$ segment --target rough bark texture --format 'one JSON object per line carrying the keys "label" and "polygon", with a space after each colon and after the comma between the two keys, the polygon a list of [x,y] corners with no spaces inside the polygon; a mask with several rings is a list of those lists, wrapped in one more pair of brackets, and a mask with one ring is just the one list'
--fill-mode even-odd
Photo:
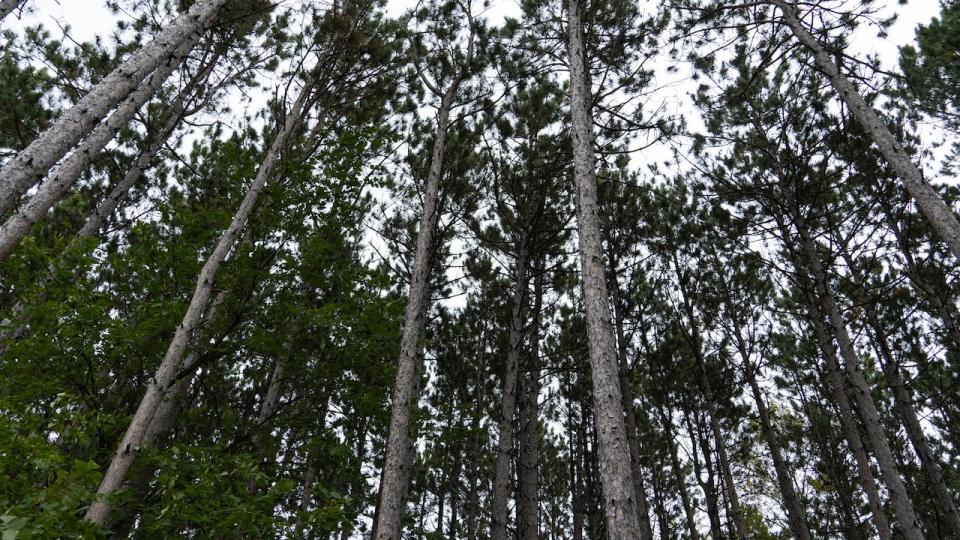
{"label": "rough bark texture", "polygon": [[508,514],[508,502],[510,491],[510,455],[513,449],[514,429],[514,416],[516,409],[516,392],[519,375],[520,356],[525,322],[523,315],[523,310],[527,295],[527,238],[525,234],[520,238],[517,252],[514,289],[511,300],[511,313],[505,374],[504,376],[498,444],[491,508],[491,540],[505,540],[507,536]]}
{"label": "rough bark texture", "polygon": [[413,442],[410,431],[412,414],[418,398],[420,363],[420,338],[423,330],[426,306],[429,298],[429,285],[432,262],[430,254],[434,251],[434,238],[439,187],[443,169],[443,161],[449,117],[460,82],[458,78],[443,95],[437,117],[437,127],[428,176],[423,197],[423,209],[417,239],[404,322],[391,414],[391,419],[380,489],[380,497],[375,526],[375,540],[399,540],[401,520],[405,504],[413,458]]}
{"label": "rough bark texture", "polygon": [[530,336],[530,345],[529,364],[521,379],[522,394],[520,412],[520,436],[518,461],[518,496],[517,507],[518,529],[517,536],[518,540],[539,540],[538,470],[539,454],[539,429],[540,353],[539,347],[542,309],[543,283],[543,272],[541,268],[534,279],[534,303],[532,315],[533,323]]}
{"label": "rough bark texture", "polygon": [[619,372],[605,280],[605,266],[601,248],[601,237],[595,167],[593,121],[591,110],[591,95],[586,68],[580,0],[567,0],[572,133],[574,162],[574,178],[577,196],[577,218],[584,303],[593,388],[594,409],[599,442],[599,469],[603,495],[603,504],[609,537],[624,540],[640,540],[636,495],[633,487],[630,453],[626,437],[619,380]]}
{"label": "rough bark texture", "polygon": [[698,540],[699,535],[696,523],[696,519],[690,499],[688,495],[684,478],[684,473],[679,460],[676,443],[676,437],[673,431],[673,422],[669,412],[661,405],[660,410],[662,421],[667,437],[667,443],[671,461],[671,467],[679,496],[683,507],[686,524],[690,540]]}
{"label": "rough bark texture", "polygon": [[879,465],[882,477],[890,493],[891,502],[898,517],[898,526],[907,540],[921,540],[923,536],[920,525],[891,449],[887,441],[882,422],[873,400],[870,388],[863,374],[854,346],[838,308],[824,268],[815,244],[803,219],[794,211],[794,219],[808,268],[813,277],[819,302],[831,326],[843,360],[843,367],[852,387],[852,393],[870,444]]}
{"label": "rough bark texture", "polygon": [[192,39],[181,45],[169,62],[164,63],[135,91],[121,104],[107,120],[99,124],[83,142],[43,184],[35,195],[0,227],[0,261],[5,260],[16,245],[30,230],[35,223],[46,215],[47,211],[63,197],[104,148],[115,136],[118,132],[130,123],[134,116],[162,86],[165,81],[180,64],[199,38],[195,33]]}
{"label": "rough bark texture", "polygon": [[812,53],[817,66],[826,75],[834,89],[838,92],[856,119],[866,131],[900,179],[906,189],[940,238],[948,245],[954,256],[960,259],[960,224],[951,208],[947,206],[934,188],[923,179],[923,174],[874,110],[859,93],[857,89],[833,61],[833,56],[804,25],[798,15],[793,2],[786,0],[767,0],[784,14],[782,19],[800,43]]}
{"label": "rough bark texture", "polygon": [[4,213],[14,205],[19,197],[43,178],[50,168],[64,156],[134,90],[138,88],[145,78],[163,63],[179,64],[178,51],[184,43],[195,42],[220,9],[229,0],[205,0],[196,3],[167,26],[151,41],[107,76],[76,104],[67,111],[48,129],[0,169],[0,214]]}
{"label": "rough bark texture", "polygon": [[0,0],[0,22],[4,19],[22,4],[25,3],[25,0]]}
{"label": "rough bark texture", "polygon": [[89,507],[86,517],[91,522],[103,525],[108,518],[110,506],[104,499],[120,487],[143,441],[144,434],[175,377],[179,365],[191,336],[198,325],[212,290],[217,272],[246,224],[260,194],[269,179],[278,160],[290,137],[302,122],[304,112],[313,88],[308,84],[303,89],[288,114],[283,126],[267,152],[257,174],[227,229],[223,234],[200,272],[191,302],[176,332],[127,429],[115,455],[97,491],[98,500]]}

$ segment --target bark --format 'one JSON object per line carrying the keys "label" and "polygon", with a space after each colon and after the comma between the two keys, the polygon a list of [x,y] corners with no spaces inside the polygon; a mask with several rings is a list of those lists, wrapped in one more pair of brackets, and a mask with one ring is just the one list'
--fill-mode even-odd
{"label": "bark", "polygon": [[120,487],[143,441],[144,434],[175,377],[187,345],[199,322],[212,290],[216,274],[251,215],[259,195],[272,175],[273,170],[289,140],[302,122],[312,91],[312,84],[306,84],[288,114],[282,128],[269,148],[257,173],[229,226],[223,234],[200,272],[192,299],[180,324],[126,431],[97,491],[98,499],[88,509],[86,519],[102,526],[108,518],[110,508],[107,497]]}
{"label": "bark", "polygon": [[[693,423],[690,419],[688,411],[684,410],[684,416],[691,442],[691,455],[696,479],[703,491],[707,507],[707,512],[710,523],[711,538],[721,538],[721,523],[719,511],[718,497],[715,485],[713,468],[709,445],[702,433],[698,418],[696,430]],[[707,474],[707,480],[703,480],[700,473],[701,467],[698,455],[698,438],[703,452],[704,464]]]}
{"label": "bark", "polygon": [[[284,382],[287,362],[293,350],[294,342],[294,336],[292,332],[287,338],[284,348],[283,356],[278,357],[274,364],[266,391],[262,400],[256,423],[256,432],[253,437],[254,450],[264,463],[270,460],[269,453],[263,431],[265,426],[271,421],[277,410]],[[251,481],[248,487],[249,494],[255,494],[260,490],[255,482]]]}
{"label": "bark", "polygon": [[420,342],[430,291],[431,252],[435,251],[434,240],[439,188],[442,172],[449,116],[462,79],[458,78],[442,96],[438,116],[430,167],[423,197],[423,206],[412,270],[400,346],[400,351],[392,405],[390,425],[380,489],[380,497],[375,524],[375,540],[400,540],[400,529],[414,455],[411,428],[411,419],[419,396]]}
{"label": "bark", "polygon": [[79,102],[68,110],[48,129],[23,150],[0,168],[0,216],[10,210],[20,196],[42,179],[49,169],[65,155],[132,92],[138,88],[147,76],[163,64],[179,64],[186,53],[181,51],[182,44],[199,40],[201,34],[228,0],[204,0],[197,2],[157,34],[154,39],[125,61],[85,95]]}
{"label": "bark", "polygon": [[837,305],[818,251],[805,222],[795,210],[793,216],[807,264],[807,268],[814,279],[817,295],[823,311],[832,328],[843,362],[843,367],[852,387],[852,393],[871,446],[877,459],[882,477],[889,490],[892,505],[899,518],[898,525],[907,540],[921,540],[923,536],[918,519],[890,447],[869,386],[864,376],[845,323]]}
{"label": "bark", "polygon": [[514,289],[511,301],[511,312],[508,347],[501,405],[498,446],[491,509],[492,518],[491,531],[491,540],[505,540],[507,535],[508,517],[508,502],[510,490],[510,455],[513,449],[514,427],[514,416],[516,409],[516,391],[519,373],[519,366],[525,321],[523,315],[528,286],[527,269],[528,260],[527,236],[524,232],[519,239],[517,252]]}
{"label": "bark", "polygon": [[636,495],[632,481],[630,454],[623,417],[618,365],[606,288],[595,169],[593,122],[591,111],[592,95],[586,65],[580,0],[567,0],[568,28],[568,45],[574,172],[577,197],[577,217],[583,292],[593,388],[594,410],[599,442],[599,465],[608,536],[622,540],[639,540],[640,534]]}
{"label": "bark", "polygon": [[533,321],[530,340],[531,346],[527,371],[522,380],[522,389],[520,438],[518,462],[518,489],[519,493],[517,505],[518,529],[517,540],[539,540],[538,470],[539,452],[539,413],[540,367],[539,348],[541,325],[543,286],[543,271],[541,267],[534,279],[534,303],[532,315]]}
{"label": "bark", "polygon": [[25,3],[25,0],[0,0],[0,21],[1,21],[23,4]]}
{"label": "bark", "polygon": [[630,380],[630,371],[628,363],[628,346],[624,329],[624,317],[620,294],[617,270],[616,258],[612,255],[611,260],[610,284],[611,298],[614,309],[614,321],[617,343],[617,351],[622,407],[624,413],[626,434],[631,460],[631,471],[634,488],[637,499],[637,513],[639,521],[639,533],[641,538],[645,540],[653,540],[653,534],[649,516],[649,508],[644,483],[634,404],[634,397],[633,386]]}
{"label": "bark", "polygon": [[35,223],[45,216],[48,210],[61,199],[87,169],[93,161],[118,132],[131,122],[134,116],[162,86],[197,41],[193,40],[182,45],[175,57],[178,61],[173,61],[163,64],[147,79],[145,83],[128,97],[105,122],[101,123],[46,181],[41,186],[37,193],[0,227],[0,261],[5,260],[13,249],[30,230]]}
{"label": "bark", "polygon": [[873,303],[867,299],[864,289],[865,281],[859,265],[844,248],[843,255],[854,281],[854,299],[865,311],[867,322],[878,357],[881,361],[884,375],[888,386],[893,391],[895,407],[912,446],[920,459],[921,465],[931,484],[938,504],[949,525],[954,537],[960,538],[960,514],[944,479],[944,474],[939,462],[924,433],[913,405],[913,399],[904,382]]}
{"label": "bark", "polygon": [[851,81],[840,71],[831,54],[805,26],[798,16],[794,2],[787,0],[766,0],[783,12],[783,21],[800,43],[812,53],[817,66],[828,78],[832,86],[840,95],[854,117],[867,133],[883,155],[936,233],[948,246],[955,257],[960,258],[960,224],[951,208],[947,206],[934,188],[923,179],[923,174],[875,111],[860,94]]}
{"label": "bark", "polygon": [[749,349],[737,320],[732,323],[735,344],[743,362],[743,371],[749,385],[757,408],[762,434],[766,442],[773,462],[778,484],[788,516],[788,521],[792,532],[797,540],[810,540],[810,531],[806,519],[805,510],[793,482],[793,475],[785,459],[764,398],[756,378],[756,369],[751,363]]}

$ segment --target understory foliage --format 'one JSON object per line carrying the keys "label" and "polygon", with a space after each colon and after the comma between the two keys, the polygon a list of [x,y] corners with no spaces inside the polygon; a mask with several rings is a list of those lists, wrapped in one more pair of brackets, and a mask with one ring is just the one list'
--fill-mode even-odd
{"label": "understory foliage", "polygon": [[[0,165],[5,173],[90,96],[198,6],[219,4],[181,60],[166,50],[146,74],[173,70],[100,149],[83,148],[110,119],[98,118],[54,164],[88,153],[89,162],[0,259],[0,538],[137,538],[618,539],[610,486],[604,486],[603,419],[622,416],[638,539],[960,539],[960,262],[890,160],[890,148],[856,117],[826,58],[850,83],[947,208],[957,209],[956,165],[960,151],[960,1],[946,0],[893,61],[863,54],[857,40],[886,38],[897,3],[861,1],[523,0],[505,20],[488,20],[491,5],[463,0],[425,0],[406,13],[378,1],[110,0],[117,31],[86,43],[42,17],[56,2],[27,0],[0,14]],[[570,90],[581,76],[590,91],[600,238],[620,408],[598,411],[587,294],[581,278],[579,204]],[[414,328],[410,421],[402,437],[390,431],[409,328]],[[55,166],[16,195],[1,217],[0,240],[62,171]],[[386,500],[401,505],[400,531],[386,530],[379,513]],[[580,32],[585,74],[571,68],[569,32]],[[794,16],[826,53],[819,56],[785,20]],[[121,446],[142,417],[148,426],[132,449]],[[387,472],[406,483],[401,493],[379,489]],[[387,447],[399,448],[400,471],[387,471]],[[407,305],[418,285],[426,288],[425,305]],[[133,463],[117,477],[115,464],[125,455]],[[136,88],[106,109],[114,115]],[[583,27],[569,27],[573,8]]]}

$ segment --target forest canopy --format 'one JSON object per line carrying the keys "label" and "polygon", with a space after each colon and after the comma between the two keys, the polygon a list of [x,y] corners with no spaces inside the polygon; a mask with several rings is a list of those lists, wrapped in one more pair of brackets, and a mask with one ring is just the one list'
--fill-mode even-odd
{"label": "forest canopy", "polygon": [[[113,31],[80,40],[68,19],[53,25],[41,16],[59,0],[0,0],[0,538],[255,538],[403,540],[960,539],[960,183],[960,1],[782,0],[524,0],[507,4],[501,0],[364,0],[103,0]],[[909,43],[892,42],[897,10],[930,9],[937,15],[912,29]]]}

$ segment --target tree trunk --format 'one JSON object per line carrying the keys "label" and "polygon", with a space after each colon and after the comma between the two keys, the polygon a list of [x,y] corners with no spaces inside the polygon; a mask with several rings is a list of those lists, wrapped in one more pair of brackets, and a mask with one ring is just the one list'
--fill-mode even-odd
{"label": "tree trunk", "polygon": [[0,22],[4,19],[22,4],[25,3],[25,0],[0,0]]}
{"label": "tree trunk", "polygon": [[913,405],[913,400],[905,384],[876,312],[874,304],[866,298],[865,288],[865,280],[858,263],[844,248],[842,254],[854,281],[854,300],[864,309],[869,330],[888,385],[893,392],[895,407],[912,446],[920,459],[921,465],[931,484],[939,507],[945,516],[954,536],[960,539],[960,516],[952,496],[946,485],[940,464],[924,433]]}
{"label": "tree trunk", "polygon": [[312,83],[308,83],[303,89],[288,114],[283,126],[267,152],[257,174],[227,229],[223,234],[201,271],[189,306],[174,336],[129,425],[116,453],[97,490],[98,498],[88,509],[86,519],[100,525],[105,524],[110,510],[109,504],[105,499],[120,487],[143,441],[144,434],[175,376],[190,337],[197,327],[210,295],[217,272],[254,209],[257,199],[273,172],[274,167],[295,131],[301,125],[312,91]]}
{"label": "tree trunk", "polygon": [[540,368],[539,348],[542,314],[543,280],[543,270],[541,265],[534,279],[534,303],[532,315],[533,323],[530,336],[530,345],[529,364],[525,374],[522,378],[522,391],[520,424],[520,438],[518,462],[518,490],[519,494],[517,504],[518,531],[517,540],[539,540],[538,470],[539,452],[539,414]]}
{"label": "tree trunk", "polygon": [[[253,439],[254,451],[259,455],[261,462],[265,463],[271,459],[263,431],[265,426],[270,423],[277,410],[285,378],[286,364],[293,351],[295,337],[293,333],[287,336],[283,355],[277,358],[274,364],[266,391],[263,397],[257,419]],[[251,481],[248,487],[249,494],[256,494],[259,488],[255,482]]]}
{"label": "tree trunk", "polygon": [[[721,539],[721,523],[719,511],[718,496],[716,490],[710,449],[700,427],[699,418],[696,431],[687,411],[683,410],[691,443],[691,455],[696,479],[703,491],[706,502],[706,509],[710,523],[711,539]],[[698,456],[698,438],[703,452],[704,464],[707,474],[707,481],[703,480],[700,473],[701,467]]]}
{"label": "tree trunk", "polygon": [[951,208],[947,206],[934,188],[926,182],[921,172],[874,110],[859,93],[855,87],[834,62],[831,54],[805,26],[798,16],[794,3],[789,0],[766,0],[783,12],[783,21],[800,43],[812,53],[817,66],[828,78],[833,88],[837,91],[852,113],[876,145],[938,235],[948,246],[956,258],[960,259],[960,225]]}
{"label": "tree trunk", "polygon": [[797,540],[810,540],[810,533],[802,503],[793,483],[793,475],[784,458],[777,435],[774,431],[769,411],[760,388],[757,382],[755,369],[751,362],[750,355],[747,345],[737,321],[733,321],[733,331],[736,345],[743,362],[743,371],[751,390],[757,409],[762,433],[768,447],[774,466],[779,488],[787,511],[790,528]]}
{"label": "tree trunk", "polygon": [[375,540],[401,540],[400,528],[414,456],[411,419],[419,397],[420,343],[430,292],[431,253],[435,251],[434,241],[439,187],[443,169],[443,163],[449,117],[461,81],[458,77],[444,94],[439,108],[430,168],[423,196],[423,206],[412,270],[405,314],[386,451],[380,488],[380,497],[375,524]]}
{"label": "tree trunk", "polygon": [[514,416],[516,409],[516,391],[519,373],[519,365],[525,322],[523,314],[527,296],[528,281],[527,274],[528,257],[527,236],[524,232],[518,242],[514,288],[511,301],[511,312],[508,347],[502,397],[498,445],[491,508],[491,540],[506,540],[508,520],[508,502],[510,490],[510,455],[513,449],[514,429]]}
{"label": "tree trunk", "polygon": [[595,169],[593,122],[591,111],[592,92],[586,67],[580,0],[568,0],[568,44],[574,172],[577,196],[577,217],[583,292],[593,387],[595,416],[599,441],[599,461],[608,536],[622,540],[640,540],[640,528],[636,510],[637,502],[631,475],[631,462],[622,409],[619,374],[605,280]]}
{"label": "tree trunk", "polygon": [[885,434],[882,422],[873,400],[870,388],[864,376],[845,323],[837,306],[818,252],[805,222],[797,212],[793,211],[793,217],[807,262],[807,268],[813,277],[820,304],[832,327],[844,364],[844,369],[852,386],[854,400],[857,405],[871,446],[877,459],[881,473],[890,493],[892,504],[899,518],[898,525],[908,540],[922,540],[923,536],[920,525]]}
{"label": "tree trunk", "polygon": [[678,493],[683,507],[688,531],[690,535],[690,540],[698,540],[699,536],[697,528],[695,515],[688,495],[684,478],[684,474],[678,456],[676,445],[676,437],[673,431],[673,423],[670,414],[661,406],[659,409],[667,438],[666,442],[670,456],[672,469]]}
{"label": "tree trunk", "polygon": [[171,61],[163,64],[135,91],[121,104],[107,120],[99,124],[83,142],[41,186],[37,193],[0,227],[0,261],[5,260],[13,249],[30,230],[35,223],[45,216],[48,210],[63,197],[109,142],[115,137],[116,133],[128,125],[134,116],[163,85],[167,78],[173,73],[196,43],[200,36],[194,35],[194,39],[185,43],[178,49]]}
{"label": "tree trunk", "polygon": [[204,0],[194,3],[188,11],[182,14],[157,34],[155,38],[110,73],[76,104],[68,110],[49,128],[22,151],[0,168],[0,216],[12,208],[20,196],[42,179],[49,169],[65,155],[133,91],[138,88],[146,77],[164,63],[178,65],[186,53],[181,51],[182,44],[197,41],[205,29],[228,0]]}
{"label": "tree trunk", "polygon": [[624,413],[626,434],[631,460],[631,471],[634,489],[636,495],[640,537],[645,540],[653,540],[653,535],[649,515],[649,508],[644,483],[634,404],[634,395],[628,360],[628,346],[624,330],[624,316],[621,301],[615,256],[611,256],[610,286],[611,298],[614,310],[614,321],[617,343],[617,351],[622,407]]}

